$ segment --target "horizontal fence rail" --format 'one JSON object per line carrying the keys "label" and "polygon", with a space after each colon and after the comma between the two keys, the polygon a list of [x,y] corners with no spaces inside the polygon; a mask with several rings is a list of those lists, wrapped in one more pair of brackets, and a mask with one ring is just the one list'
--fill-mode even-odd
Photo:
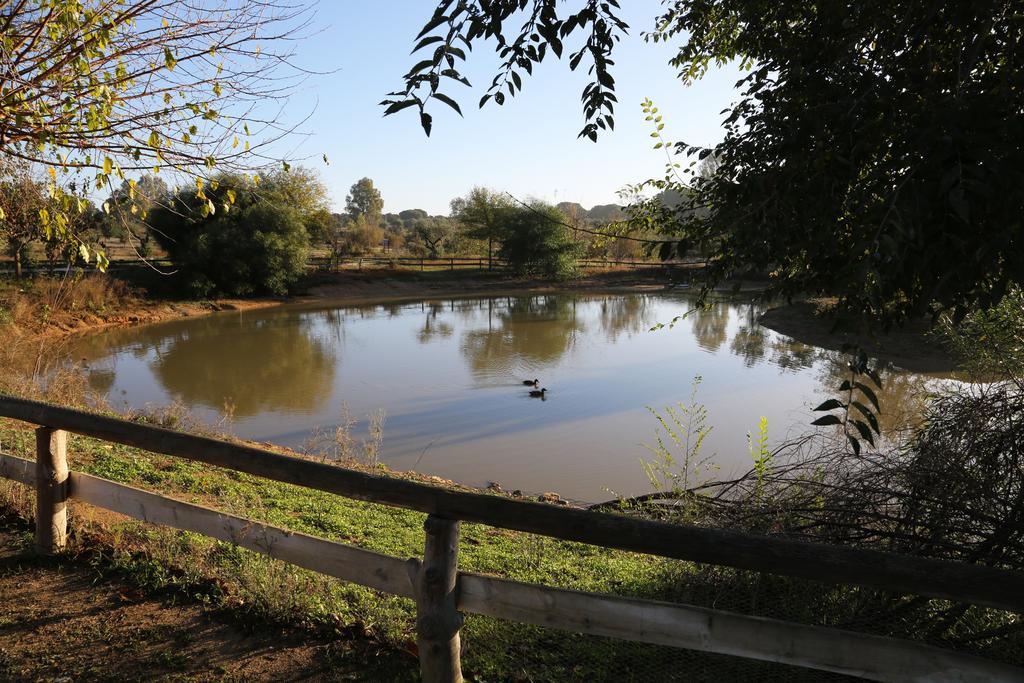
{"label": "horizontal fence rail", "polygon": [[[311,258],[308,262],[309,267],[323,270],[338,269],[353,267],[360,269],[364,267],[388,267],[392,266],[424,270],[428,269],[494,269],[501,270],[507,268],[507,262],[503,259],[493,259],[489,262],[486,257],[424,257],[375,255],[359,257],[352,256],[332,257],[328,256]],[[700,259],[665,261],[653,261],[649,260],[581,258],[576,261],[576,267],[583,269],[594,269],[619,267],[634,268],[657,268],[661,269],[692,268],[705,262]]]}
{"label": "horizontal fence rail", "polygon": [[367,473],[204,437],[18,398],[0,397],[0,415],[234,470],[356,499],[411,509],[446,518],[467,521],[617,549],[836,583],[849,583],[966,602],[1024,613],[1024,574],[982,566],[730,531],[651,521],[607,513],[561,507],[486,494],[457,491],[403,479]]}
{"label": "horizontal fence rail", "polygon": [[[308,258],[306,268],[321,270],[376,268],[395,266],[407,269],[456,270],[461,269],[484,270],[504,270],[508,264],[502,259],[492,258],[489,263],[487,257],[429,257],[375,255],[362,257],[354,256],[316,256]],[[702,259],[667,261],[657,261],[630,259],[615,259],[581,258],[576,261],[576,266],[581,269],[623,268],[640,269],[658,268],[662,269],[691,268],[705,263]],[[146,259],[130,258],[112,259],[106,269],[113,272],[147,266],[171,271],[177,264],[165,255]],[[89,271],[95,269],[94,265],[55,263],[34,260],[23,263],[25,273],[60,273],[68,269]],[[0,261],[0,274],[12,275],[15,271],[12,263]]]}
{"label": "horizontal fence rail", "polygon": [[[579,592],[456,571],[458,521],[463,520],[625,550],[801,577],[832,583],[853,583],[1021,611],[1024,575],[985,567],[644,520],[446,489],[390,477],[374,475],[216,440],[22,399],[0,396],[0,416],[37,424],[37,462],[0,454],[0,476],[49,492],[37,512],[37,528],[52,526],[67,499],[76,500],[149,522],[195,532],[337,578],[417,601],[421,660],[425,680],[459,680],[458,610],[571,631],[782,663],[885,681],[1024,681],[1024,670],[915,642],[744,615],[700,607]],[[60,429],[168,455],[177,456],[327,492],[428,513],[425,560],[405,560],[256,522],[67,469]],[[440,576],[448,573],[451,585],[445,589]]]}

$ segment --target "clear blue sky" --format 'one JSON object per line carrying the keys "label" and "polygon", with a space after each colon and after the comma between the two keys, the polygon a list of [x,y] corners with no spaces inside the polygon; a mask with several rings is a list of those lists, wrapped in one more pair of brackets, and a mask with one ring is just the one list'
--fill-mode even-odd
{"label": "clear blue sky", "polygon": [[[567,60],[555,61],[552,54],[524,83],[524,92],[500,107],[490,104],[481,110],[476,105],[498,62],[492,51],[481,44],[471,54],[465,72],[474,88],[455,85],[448,90],[462,105],[464,120],[439,102],[433,107],[434,128],[430,139],[425,136],[412,109],[384,119],[378,102],[402,84],[401,77],[417,59],[409,54],[414,38],[435,6],[430,0],[365,1],[359,0],[327,0],[320,3],[311,31],[318,32],[297,45],[299,66],[334,73],[311,77],[288,102],[289,115],[298,118],[316,109],[302,128],[309,136],[292,140],[292,148],[280,153],[309,158],[304,164],[319,170],[331,192],[336,209],[341,209],[350,184],[364,176],[372,178],[384,197],[386,213],[419,207],[433,214],[447,213],[449,200],[478,184],[550,201],[578,201],[586,207],[619,201],[616,194],[624,185],[662,174],[666,157],[655,149],[640,104],[644,97],[652,98],[666,118],[668,138],[699,144],[712,144],[721,138],[721,111],[737,97],[733,87],[740,74],[732,66],[713,72],[695,86],[683,87],[668,64],[672,46],[645,44],[639,33],[649,28],[661,5],[657,0],[627,0],[622,15],[632,29],[615,54],[617,87],[616,130],[595,143],[575,137],[583,124],[579,98],[586,76],[568,71]],[[327,154],[331,165],[324,166],[320,155]]]}

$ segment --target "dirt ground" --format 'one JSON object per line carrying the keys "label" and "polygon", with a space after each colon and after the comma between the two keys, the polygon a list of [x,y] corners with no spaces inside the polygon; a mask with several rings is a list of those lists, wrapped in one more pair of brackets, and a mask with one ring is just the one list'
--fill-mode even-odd
{"label": "dirt ground", "polygon": [[159,680],[184,681],[389,681],[414,680],[417,667],[413,656],[387,649],[361,637],[334,638],[262,624],[246,623],[237,616],[215,613],[179,594],[149,597],[117,579],[104,578],[84,560],[65,558],[53,560],[39,558],[30,550],[28,530],[7,520],[0,523],[0,681],[126,681]]}
{"label": "dirt ground", "polygon": [[309,287],[304,293],[284,298],[221,298],[204,301],[182,301],[159,298],[133,297],[114,310],[99,315],[85,310],[56,312],[51,314],[46,324],[31,330],[32,336],[41,339],[56,339],[93,332],[112,327],[126,327],[227,311],[250,310],[288,304],[322,305],[327,304],[349,305],[403,301],[434,297],[536,293],[548,293],[561,291],[620,292],[663,291],[674,279],[691,277],[686,270],[667,274],[663,268],[613,270],[596,273],[565,282],[519,278],[475,272],[471,273],[377,269],[360,271],[346,270],[340,272],[311,274]]}

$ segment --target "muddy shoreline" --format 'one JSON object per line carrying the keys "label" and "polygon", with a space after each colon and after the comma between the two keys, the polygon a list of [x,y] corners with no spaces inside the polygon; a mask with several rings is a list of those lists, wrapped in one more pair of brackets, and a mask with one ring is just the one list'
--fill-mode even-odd
{"label": "muddy shoreline", "polygon": [[85,335],[117,327],[131,327],[231,311],[247,311],[287,305],[296,306],[354,305],[411,301],[443,297],[495,296],[568,292],[599,293],[665,292],[672,286],[662,272],[648,274],[642,271],[611,271],[564,282],[536,279],[497,277],[476,277],[420,278],[416,272],[343,272],[320,277],[301,294],[278,298],[219,298],[203,301],[152,300],[140,297],[135,302],[108,314],[98,314],[84,311],[79,314],[64,314],[51,320],[41,329],[31,331],[33,337],[54,340]]}

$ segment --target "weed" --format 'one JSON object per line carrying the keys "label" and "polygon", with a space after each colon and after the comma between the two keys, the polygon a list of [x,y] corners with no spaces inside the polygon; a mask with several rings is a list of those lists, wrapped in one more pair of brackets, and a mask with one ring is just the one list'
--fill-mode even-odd
{"label": "weed", "polygon": [[764,480],[771,466],[772,460],[772,454],[768,447],[768,421],[766,416],[760,416],[756,439],[751,433],[747,434],[748,449],[752,457],[757,490],[759,498]]}
{"label": "weed", "polygon": [[[641,460],[641,464],[654,490],[680,496],[695,483],[690,478],[699,476],[705,467],[710,463],[712,456],[702,457],[701,452],[704,441],[713,428],[707,424],[708,413],[706,407],[697,401],[696,397],[702,378],[696,375],[692,383],[689,402],[666,407],[664,416],[653,408],[647,408],[656,418],[660,427],[656,434],[656,446],[644,445],[655,457],[650,461]],[[670,439],[671,445],[666,442],[665,435]],[[677,451],[678,456],[673,454],[673,450]]]}

